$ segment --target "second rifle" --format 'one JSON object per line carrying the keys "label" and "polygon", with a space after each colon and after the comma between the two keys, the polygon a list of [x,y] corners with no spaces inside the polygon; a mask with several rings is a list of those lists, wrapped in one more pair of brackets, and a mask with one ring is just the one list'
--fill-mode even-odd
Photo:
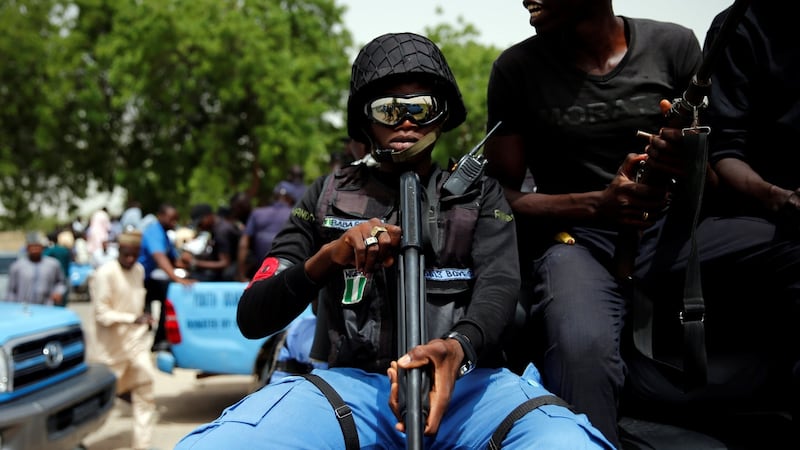
{"label": "second rifle", "polygon": [[[735,0],[721,26],[719,34],[715,38],[690,84],[681,97],[674,100],[669,111],[665,115],[667,125],[674,127],[681,127],[684,135],[693,137],[710,132],[710,128],[699,124],[699,112],[707,106],[707,98],[711,85],[711,75],[718,59],[747,9],[751,0]],[[640,230],[633,228],[626,228],[620,231],[615,251],[613,266],[615,276],[619,279],[628,281],[632,279],[635,258],[638,251]],[[667,187],[674,183],[671,176],[648,169],[646,161],[640,165],[635,178],[637,182]],[[689,158],[695,158],[692,164],[704,164],[699,170],[705,170],[705,148],[701,148],[694,154],[690,154]],[[691,191],[702,194],[702,180],[699,186],[690,186]],[[704,154],[695,154],[700,151]]]}

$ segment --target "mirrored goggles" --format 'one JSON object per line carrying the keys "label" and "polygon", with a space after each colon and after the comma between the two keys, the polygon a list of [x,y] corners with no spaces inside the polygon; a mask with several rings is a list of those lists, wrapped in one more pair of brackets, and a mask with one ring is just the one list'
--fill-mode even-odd
{"label": "mirrored goggles", "polygon": [[419,126],[427,126],[440,119],[446,111],[446,102],[440,102],[435,96],[426,94],[411,94],[413,95],[381,97],[370,101],[365,108],[365,113],[371,121],[395,128],[405,120],[409,120]]}

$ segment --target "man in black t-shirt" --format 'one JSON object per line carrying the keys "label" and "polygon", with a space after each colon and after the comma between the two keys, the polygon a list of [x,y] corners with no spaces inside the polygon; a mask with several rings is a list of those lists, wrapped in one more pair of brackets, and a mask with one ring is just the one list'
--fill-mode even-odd
{"label": "man in black t-shirt", "polygon": [[184,257],[187,261],[191,272],[190,276],[200,281],[232,281],[230,268],[233,263],[230,241],[225,238],[229,224],[215,213],[209,204],[197,204],[192,209],[190,215],[197,231],[197,237],[191,242],[184,246]]}
{"label": "man in black t-shirt", "polygon": [[[666,156],[641,154],[647,142],[637,137],[637,129],[655,134],[664,123],[659,101],[679,97],[701,63],[700,45],[692,31],[677,24],[615,16],[611,0],[548,2],[525,0],[524,5],[537,34],[505,50],[493,64],[488,89],[488,128],[503,122],[486,146],[489,173],[501,181],[518,222],[523,286],[529,288],[524,302],[528,315],[536,322],[536,353],[530,340],[516,339],[508,350],[522,360],[533,359],[541,366],[544,385],[585,413],[610,441],[618,446],[617,407],[626,374],[620,343],[627,312],[626,277],[619,277],[613,263],[620,229],[645,230],[641,243],[646,246],[671,198],[668,189],[634,182],[638,162],[648,159],[666,171],[680,173]],[[527,168],[536,184],[532,193],[521,191]]]}

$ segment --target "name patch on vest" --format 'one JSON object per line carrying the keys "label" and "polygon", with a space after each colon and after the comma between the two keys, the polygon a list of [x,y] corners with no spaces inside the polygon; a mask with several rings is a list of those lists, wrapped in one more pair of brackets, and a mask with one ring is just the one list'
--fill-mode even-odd
{"label": "name patch on vest", "polygon": [[467,280],[473,279],[473,274],[471,268],[440,268],[438,269],[431,269],[425,270],[424,275],[425,279],[429,280],[438,281]]}
{"label": "name patch on vest", "polygon": [[346,230],[366,221],[365,219],[348,219],[330,216],[325,216],[321,225],[326,228],[331,228],[335,229]]}

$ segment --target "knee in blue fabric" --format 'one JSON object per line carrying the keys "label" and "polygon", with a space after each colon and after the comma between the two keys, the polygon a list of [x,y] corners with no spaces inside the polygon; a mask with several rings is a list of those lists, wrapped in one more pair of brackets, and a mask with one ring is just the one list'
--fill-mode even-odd
{"label": "knee in blue fabric", "polygon": [[[277,448],[301,448],[312,443],[336,442],[342,439],[342,432],[326,399],[315,387],[300,377],[290,376],[276,383],[265,386],[224,410],[220,417],[213,422],[199,427],[181,440],[176,449],[185,448],[199,449],[230,448],[272,449]],[[309,423],[313,423],[313,427],[309,427]]]}
{"label": "knee in blue fabric", "polygon": [[278,403],[298,384],[299,380],[292,380],[287,378],[280,382],[265,386],[261,389],[247,396],[241,400],[225,409],[222,414],[217,420],[219,422],[232,421],[254,425],[258,424],[262,419]]}
{"label": "knee in blue fabric", "polygon": [[575,415],[566,408],[554,405],[544,405],[520,418],[511,429],[501,445],[502,450],[521,449],[573,450],[578,449],[601,449],[608,450],[615,448],[596,428],[591,425],[584,415]]}
{"label": "knee in blue fabric", "polygon": [[529,363],[525,369],[521,377],[526,380],[530,383],[533,382],[532,384],[537,387],[541,387],[542,380],[541,379],[541,375],[537,367],[533,364]]}
{"label": "knee in blue fabric", "polygon": [[[503,443],[503,448],[530,448],[530,437],[532,432],[536,437],[536,448],[549,449],[565,449],[586,448],[613,449],[614,447],[603,435],[600,431],[591,424],[586,415],[574,412],[565,401],[564,406],[548,402],[520,417],[511,429]],[[553,395],[541,385],[541,374],[534,364],[529,364],[520,378],[530,387],[526,391],[532,400],[538,397]],[[534,430],[548,430],[538,432]]]}

